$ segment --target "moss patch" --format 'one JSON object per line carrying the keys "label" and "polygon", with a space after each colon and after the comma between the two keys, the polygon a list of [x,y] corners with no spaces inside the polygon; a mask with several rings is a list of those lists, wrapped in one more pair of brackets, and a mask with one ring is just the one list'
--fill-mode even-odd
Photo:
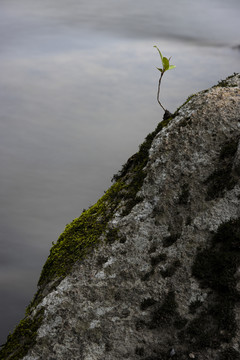
{"label": "moss patch", "polygon": [[[127,215],[137,203],[143,200],[136,195],[143,185],[144,179],[146,175],[144,168],[147,164],[149,152],[153,139],[159,131],[168,125],[171,120],[174,116],[159,123],[156,129],[148,135],[136,154],[130,158],[119,173],[112,178],[115,182],[99,201],[88,210],[84,210],[80,217],[73,220],[72,223],[68,224],[56,243],[52,247],[48,258],[44,266],[38,283],[39,289],[27,310],[27,314],[40,302],[43,296],[43,289],[48,285],[48,292],[55,288],[58,284],[69,272],[76,261],[82,260],[98,246],[104,237],[107,243],[112,243],[116,240],[124,242],[124,238],[118,236],[118,229],[108,228],[108,223],[111,219],[115,211],[120,207],[122,216]],[[51,288],[49,284],[53,284]]]}
{"label": "moss patch", "polygon": [[8,336],[7,342],[4,346],[0,352],[0,359],[16,360],[21,359],[28,353],[29,349],[35,345],[37,335],[37,331],[41,324],[43,319],[43,310],[41,310],[32,318],[29,316],[23,319],[15,329],[13,333]]}
{"label": "moss patch", "polygon": [[133,207],[142,200],[142,199],[137,196],[138,191],[141,189],[144,180],[147,174],[144,170],[144,168],[148,162],[149,150],[152,144],[154,138],[163,128],[167,126],[172,119],[177,115],[175,113],[173,116],[159,123],[156,129],[146,137],[144,142],[140,146],[138,152],[128,159],[128,161],[124,164],[119,172],[113,176],[113,181],[123,181],[126,185],[126,196],[123,195],[123,199],[125,200],[125,209],[122,215],[128,215]]}
{"label": "moss patch", "polygon": [[225,79],[218,82],[218,84],[213,87],[236,87],[239,85],[235,84],[229,84],[228,80],[229,80],[237,75],[237,73],[233,73],[235,74],[231,75]]}
{"label": "moss patch", "polygon": [[66,228],[59,238],[56,244],[51,248],[49,256],[43,268],[38,285],[42,286],[57,277],[63,278],[67,274],[75,262],[82,259],[95,247],[101,242],[100,237],[104,234],[108,243],[115,241],[118,237],[117,229],[108,229],[107,224],[111,219],[114,212],[119,206],[120,202],[124,202],[124,208],[123,215],[128,214],[136,203],[142,200],[136,195],[140,189],[146,175],[143,170],[148,160],[148,152],[154,138],[159,131],[168,124],[171,119],[166,120],[168,121],[163,121],[157,126],[156,130],[147,136],[144,142],[140,147],[138,153],[132,156],[123,167],[119,174],[114,176],[115,182],[100,200],[88,210],[84,211],[80,217],[76,219],[70,224]]}
{"label": "moss patch", "polygon": [[[198,94],[193,94],[191,95],[190,95],[184,103],[176,110],[175,114],[178,114],[180,109],[186,105],[191,99],[197,95]],[[187,125],[187,124],[184,118],[183,122],[183,126],[186,125]]]}
{"label": "moss patch", "polygon": [[121,199],[121,191],[124,187],[123,183],[117,181],[105,194],[99,201],[88,210],[84,211],[80,217],[74,220],[71,224],[67,225],[64,231],[59,238],[56,244],[51,248],[49,256],[43,268],[39,281],[39,286],[42,286],[57,277],[64,277],[70,270],[74,263],[78,260],[84,259],[89,252],[100,243],[100,236],[105,233],[108,242],[111,242],[116,239],[117,231],[112,229],[107,230],[107,224],[111,218],[114,211],[117,207]]}
{"label": "moss patch", "polygon": [[66,228],[59,238],[56,244],[51,248],[49,256],[43,268],[39,281],[40,289],[55,278],[62,279],[68,273],[75,262],[79,260],[84,259],[89,252],[100,243],[101,235],[105,234],[106,240],[110,244],[118,238],[117,229],[107,229],[107,225],[120,203],[124,204],[124,209],[121,215],[127,215],[136,204],[143,199],[136,196],[142,185],[146,174],[144,170],[148,160],[148,153],[154,138],[158,132],[168,125],[171,120],[174,116],[159,123],[155,131],[148,135],[136,154],[132,156],[122,168],[120,172],[112,177],[115,182],[100,200],[88,210],[85,210],[79,218],[77,218],[70,224]]}

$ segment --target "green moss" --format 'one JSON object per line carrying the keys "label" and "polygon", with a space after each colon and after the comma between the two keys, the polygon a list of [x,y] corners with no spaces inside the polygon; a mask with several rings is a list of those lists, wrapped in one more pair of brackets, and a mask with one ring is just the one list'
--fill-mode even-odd
{"label": "green moss", "polygon": [[95,247],[100,243],[100,236],[105,233],[108,243],[117,237],[117,233],[116,229],[110,229],[107,232],[107,224],[111,218],[114,211],[118,206],[121,199],[121,190],[124,189],[124,184],[120,182],[117,182],[109,189],[99,201],[88,210],[84,211],[80,217],[74,220],[71,224],[67,225],[64,232],[62,233],[57,242],[50,250],[50,254],[43,268],[39,282],[39,286],[42,286],[57,277],[64,277],[69,271],[75,262],[82,259]]}
{"label": "green moss", "polygon": [[[167,126],[174,117],[178,115],[179,109],[192,99],[196,95],[192,95],[186,101],[171,117],[162,121],[153,132],[148,135],[143,144],[139,147],[139,151],[130,158],[119,173],[112,178],[115,182],[112,186],[99,201],[88,210],[84,210],[81,216],[68,225],[56,243],[50,250],[50,254],[44,266],[38,283],[39,289],[29,306],[26,312],[26,316],[20,323],[13,333],[8,338],[7,342],[2,349],[0,353],[0,359],[5,359],[16,360],[22,358],[34,344],[36,339],[37,331],[42,321],[42,312],[40,312],[32,319],[31,315],[32,311],[43,297],[43,290],[47,285],[47,292],[52,290],[69,272],[74,264],[78,261],[84,259],[96,247],[100,244],[101,239],[105,237],[106,242],[111,243],[117,239],[121,242],[125,242],[125,238],[119,238],[117,229],[108,228],[108,223],[119,206],[125,205],[125,209],[122,215],[127,215],[136,204],[143,199],[136,196],[143,184],[146,174],[144,168],[148,162],[149,150],[152,144],[154,138],[163,128]],[[167,295],[166,301],[159,306],[157,306],[152,314],[152,320],[151,324],[160,325],[161,320],[174,322],[173,318],[175,315],[175,324],[178,318],[176,310],[176,304],[173,291]],[[231,157],[233,152],[228,146],[225,153],[231,155],[221,155],[223,159]],[[141,280],[147,281],[154,273],[154,267]],[[167,247],[177,240],[177,237],[171,237],[166,242]],[[229,299],[226,304],[228,311],[228,320],[232,313]],[[186,117],[181,126],[185,126],[189,123],[190,119]],[[99,267],[103,262],[107,259],[99,259]],[[143,327],[144,322],[139,321],[139,328]],[[152,265],[154,266],[159,259],[155,258]],[[186,191],[183,196],[184,200],[188,195]],[[116,300],[120,298],[120,295],[116,294]],[[229,279],[227,274],[221,274],[225,276]],[[218,311],[221,313],[223,307]]]}
{"label": "green moss", "polygon": [[125,210],[123,213],[124,216],[129,214],[130,210],[139,202],[143,200],[136,195],[141,188],[144,180],[146,176],[146,171],[145,173],[144,168],[148,162],[149,150],[152,144],[154,137],[165,127],[169,124],[169,123],[176,115],[174,114],[173,116],[159,123],[156,129],[146,137],[142,145],[140,145],[138,152],[128,159],[128,160],[123,166],[120,172],[114,175],[112,181],[121,181],[127,184],[125,188],[125,197],[123,194],[123,198],[125,201]]}
{"label": "green moss", "polygon": [[[178,108],[174,114],[177,115],[178,115],[180,109],[186,105],[191,99],[197,95],[198,94],[194,94],[190,95],[184,103]],[[184,119],[182,127],[183,125],[184,127],[184,123],[186,126],[186,124]]]}
{"label": "green moss", "polygon": [[[122,216],[127,215],[136,204],[142,200],[137,194],[141,188],[146,174],[144,170],[148,160],[148,153],[154,138],[159,131],[169,124],[172,118],[162,121],[152,133],[148,135],[136,154],[130,158],[119,173],[112,178],[115,182],[112,186],[98,202],[89,209],[84,211],[80,217],[74,220],[71,224],[67,225],[65,230],[50,250],[50,254],[43,268],[39,281],[39,290],[30,306],[30,309],[40,301],[42,289],[53,280],[56,280],[54,286],[56,286],[57,282],[64,278],[70,270],[75,262],[84,259],[95,247],[99,245],[103,234],[105,236],[106,242],[111,243],[119,238],[117,229],[108,228],[108,223],[111,219],[113,214],[121,203],[122,207]],[[126,241],[121,237],[119,241]]]}
{"label": "green moss", "polygon": [[237,73],[233,73],[235,74],[229,76],[225,79],[218,82],[218,84],[213,87],[236,87],[239,85],[235,84],[229,84],[228,81],[229,80],[237,75]]}
{"label": "green moss", "polygon": [[15,329],[13,333],[8,336],[7,342],[4,346],[0,352],[0,359],[17,360],[21,359],[28,353],[29,349],[33,347],[36,341],[37,331],[41,324],[43,319],[43,310],[41,310],[32,318],[29,316],[23,319]]}
{"label": "green moss", "polygon": [[[117,181],[121,179],[122,180],[131,172],[137,172],[137,169],[141,171],[146,164],[148,159],[148,152],[150,148],[152,141],[154,137],[150,134],[145,140],[143,144],[140,147],[138,152],[129,158],[127,162],[123,165],[122,169],[118,173],[114,175],[112,181]],[[135,180],[136,182],[136,179],[132,179]],[[143,176],[143,174],[140,175]]]}
{"label": "green moss", "polygon": [[215,87],[234,87],[238,85],[228,85],[230,84],[226,81],[228,80],[226,79],[219,81],[217,86]]}
{"label": "green moss", "polygon": [[[126,195],[126,185],[121,181],[116,181],[98,202],[89,209],[83,212],[81,216],[68,225],[57,241],[52,247],[48,258],[44,266],[38,283],[39,289],[26,311],[27,317],[20,324],[16,331],[12,334],[10,339],[7,343],[11,350],[12,344],[18,343],[19,332],[29,321],[31,312],[41,300],[43,296],[43,290],[47,284],[49,292],[55,288],[60,281],[68,274],[74,264],[78,261],[83,259],[96,247],[100,244],[103,235],[108,243],[115,241],[118,237],[117,229],[108,228],[108,223],[122,200]],[[29,341],[28,335],[22,331],[23,339],[26,338],[26,347],[24,344],[24,349],[27,349],[27,345],[32,346],[33,342]],[[52,288],[48,285],[51,284]]]}

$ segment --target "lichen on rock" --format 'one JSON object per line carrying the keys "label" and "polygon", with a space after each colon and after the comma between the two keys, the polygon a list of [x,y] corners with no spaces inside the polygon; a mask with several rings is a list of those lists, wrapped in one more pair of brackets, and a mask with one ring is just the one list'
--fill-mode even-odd
{"label": "lichen on rock", "polygon": [[223,360],[240,358],[240,309],[239,302],[240,280],[240,144],[240,74],[235,74],[214,87],[191,96],[174,114],[171,118],[160,123],[154,132],[148,135],[136,154],[132,156],[114,178],[114,184],[97,203],[68,225],[52,249],[41,274],[38,291],[27,311],[26,318],[9,338],[7,343],[0,352],[0,359],[23,360],[62,359],[102,360],[139,359],[145,360],[174,359]]}

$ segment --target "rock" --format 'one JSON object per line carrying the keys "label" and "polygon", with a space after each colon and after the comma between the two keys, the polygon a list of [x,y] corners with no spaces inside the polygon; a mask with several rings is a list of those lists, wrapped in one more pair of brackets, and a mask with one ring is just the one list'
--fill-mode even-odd
{"label": "rock", "polygon": [[174,115],[167,110],[166,109],[163,117],[163,120],[167,120],[173,116]]}
{"label": "rock", "polygon": [[133,155],[114,178],[114,184],[96,204],[68,225],[56,244],[52,248],[39,280],[38,291],[28,309],[25,318],[11,335],[0,353],[0,359],[40,360],[44,359],[71,360],[169,359],[169,350],[174,348],[175,358],[196,358],[200,360],[239,358],[239,342],[240,308],[238,299],[240,256],[240,183],[239,179],[240,99],[240,76],[235,74],[214,87],[193,96],[169,118],[160,123],[155,131],[147,136],[138,153]]}

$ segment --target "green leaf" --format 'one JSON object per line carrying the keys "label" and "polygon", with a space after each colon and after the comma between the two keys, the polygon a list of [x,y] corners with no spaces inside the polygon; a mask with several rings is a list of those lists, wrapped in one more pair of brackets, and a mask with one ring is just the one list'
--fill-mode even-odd
{"label": "green leaf", "polygon": [[157,46],[156,45],[152,47],[155,47],[158,51],[162,62],[163,68],[156,68],[162,73],[163,73],[167,70],[170,70],[176,67],[175,65],[170,65],[170,61],[171,57],[168,59],[165,57],[163,57],[161,52]]}
{"label": "green leaf", "polygon": [[169,60],[165,57],[163,57],[162,61],[164,70],[168,70],[169,68]]}
{"label": "green leaf", "polygon": [[163,63],[163,57],[160,50],[159,49],[156,45],[152,47],[155,47],[157,49],[160,55],[160,57]]}

